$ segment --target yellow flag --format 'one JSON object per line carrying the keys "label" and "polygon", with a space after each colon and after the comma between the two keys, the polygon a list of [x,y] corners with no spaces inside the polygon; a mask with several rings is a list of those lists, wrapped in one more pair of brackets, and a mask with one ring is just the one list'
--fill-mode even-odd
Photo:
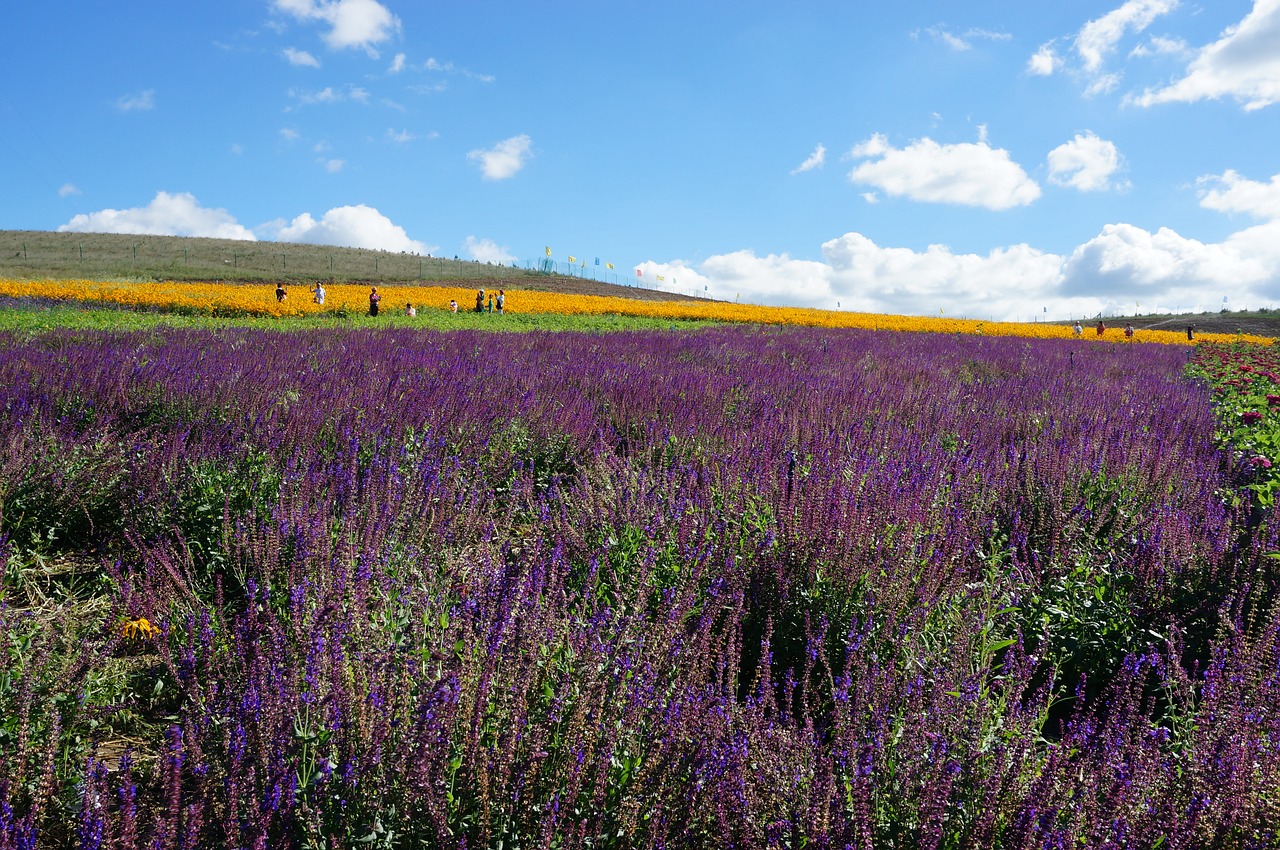
{"label": "yellow flag", "polygon": [[545,250],[547,256],[551,256],[552,254],[552,250],[550,246],[547,246]]}
{"label": "yellow flag", "polygon": [[568,262],[572,263],[576,262],[576,257],[575,257],[571,255],[569,256],[568,257]]}
{"label": "yellow flag", "polygon": [[607,269],[611,269],[610,270],[614,269],[614,264],[612,263],[607,262],[606,265]]}
{"label": "yellow flag", "polygon": [[658,275],[657,278],[659,281],[663,281],[665,280],[664,276],[660,275]]}

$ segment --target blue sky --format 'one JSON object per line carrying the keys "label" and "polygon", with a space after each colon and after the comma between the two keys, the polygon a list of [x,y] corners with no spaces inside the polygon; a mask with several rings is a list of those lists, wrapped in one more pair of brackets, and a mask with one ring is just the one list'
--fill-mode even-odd
{"label": "blue sky", "polygon": [[993,0],[872,4],[848,2],[405,2],[401,0],[229,0],[219,3],[18,3],[5,14],[9,37],[0,60],[0,229],[157,233],[345,245],[519,264],[546,257],[613,263],[619,280],[743,302],[886,312],[1030,320],[1131,312],[1280,306],[1280,0],[1074,0],[1068,4]]}

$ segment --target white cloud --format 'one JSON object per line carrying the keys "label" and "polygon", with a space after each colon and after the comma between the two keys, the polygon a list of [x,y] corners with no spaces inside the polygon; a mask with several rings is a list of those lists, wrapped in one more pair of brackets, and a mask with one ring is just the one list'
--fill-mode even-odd
{"label": "white cloud", "polygon": [[291,141],[297,141],[300,137],[300,133],[296,129],[290,128],[281,128],[279,131],[280,136],[286,140]]}
{"label": "white cloud", "polygon": [[272,8],[304,22],[322,22],[331,28],[322,38],[331,49],[361,48],[374,57],[378,55],[374,46],[390,39],[400,31],[400,21],[385,6],[373,0],[272,0]]}
{"label": "white cloud", "polygon": [[1046,43],[1040,47],[1036,53],[1028,61],[1026,72],[1035,76],[1050,76],[1062,66],[1062,61],[1055,52],[1052,43]]}
{"label": "white cloud", "polygon": [[528,159],[532,158],[532,139],[527,135],[522,134],[499,142],[491,148],[472,150],[467,155],[468,160],[479,164],[484,180],[500,180],[512,177],[524,167]]}
{"label": "white cloud", "polygon": [[987,30],[979,28],[971,28],[958,35],[953,33],[943,25],[939,24],[928,28],[924,31],[935,40],[957,51],[966,51],[972,49],[974,41],[979,39],[995,41],[1006,41],[1012,38],[1011,34]]}
{"label": "white cloud", "polygon": [[409,142],[415,138],[414,134],[410,133],[407,129],[398,131],[388,128],[386,134],[388,139],[398,144],[403,144]]}
{"label": "white cloud", "polygon": [[1164,56],[1185,57],[1190,56],[1193,52],[1187,43],[1181,39],[1157,36],[1152,36],[1147,43],[1138,45],[1129,53],[1130,57],[1140,58],[1155,56]]}
{"label": "white cloud", "polygon": [[142,111],[149,111],[155,108],[155,92],[151,88],[137,93],[122,96],[116,100],[115,105],[120,112]]}
{"label": "white cloud", "polygon": [[228,149],[230,153],[236,156],[242,156],[245,150],[243,145],[239,143],[232,143]]}
{"label": "white cloud", "polygon": [[313,55],[306,51],[293,48],[285,48],[282,53],[290,65],[318,68],[320,67],[320,63]]}
{"label": "white cloud", "polygon": [[1072,187],[1084,191],[1099,191],[1112,188],[1111,178],[1121,166],[1121,158],[1114,142],[1102,139],[1092,132],[1086,132],[1053,149],[1046,157],[1049,169],[1048,180],[1056,185]]}
{"label": "white cloud", "polygon": [[[1064,266],[1064,290],[1076,295],[1099,297],[1124,293],[1124,301],[1150,303],[1152,299],[1208,309],[1206,292],[1240,295],[1261,295],[1260,288],[1276,293],[1280,268],[1280,246],[1276,241],[1280,228],[1274,223],[1231,235],[1221,243],[1203,243],[1162,227],[1155,234],[1129,224],[1106,225],[1098,236],[1076,248]],[[1265,230],[1270,244],[1261,237]]]}
{"label": "white cloud", "polygon": [[1086,97],[1092,97],[1101,94],[1105,94],[1109,93],[1117,88],[1121,80],[1121,75],[1118,73],[1108,73],[1095,76],[1090,82],[1086,88],[1084,93]]}
{"label": "white cloud", "polygon": [[69,183],[64,183],[58,190],[59,197],[67,197],[81,194],[81,190],[73,184]]}
{"label": "white cloud", "polygon": [[394,57],[392,63],[388,69],[388,73],[393,74],[399,74],[405,67],[406,61],[406,57],[404,53],[397,53]]}
{"label": "white cloud", "polygon": [[281,241],[414,253],[422,255],[432,253],[439,249],[408,237],[405,231],[375,209],[364,205],[337,207],[329,210],[318,221],[309,213],[303,213],[287,224],[279,221],[264,225],[262,229],[270,233],[270,238]]}
{"label": "white cloud", "polygon": [[341,171],[345,165],[345,161],[340,159],[329,159],[327,160],[322,160],[325,170],[329,173],[336,173]]}
{"label": "white cloud", "polygon": [[1201,190],[1201,206],[1221,212],[1232,213],[1242,212],[1255,217],[1271,221],[1280,220],[1280,174],[1274,175],[1269,184],[1246,179],[1233,170],[1228,170],[1221,175],[1201,177],[1198,182],[1203,186],[1210,187]]}
{"label": "white cloud", "polygon": [[861,197],[869,204],[874,204],[879,203],[879,196],[874,192],[861,193]]}
{"label": "white cloud", "polygon": [[423,67],[428,71],[441,73],[451,76],[460,76],[486,83],[492,83],[496,78],[492,75],[475,72],[463,67],[457,66],[451,62],[441,62],[430,56],[426,61]]}
{"label": "white cloud", "polygon": [[947,315],[1022,321],[1045,315],[1053,319],[1131,313],[1139,303],[1148,312],[1193,312],[1218,309],[1225,294],[1233,304],[1258,306],[1280,302],[1280,174],[1266,182],[1251,181],[1232,171],[1202,179],[1201,205],[1222,212],[1243,212],[1264,220],[1215,243],[1205,243],[1165,228],[1151,232],[1127,223],[1107,224],[1098,234],[1064,255],[1044,252],[1025,244],[996,248],[985,254],[954,252],[945,245],[931,245],[923,250],[882,246],[854,231],[822,244],[822,261],[797,260],[785,255],[758,256],[747,250],[714,256],[702,262],[643,263],[640,285],[684,292],[692,290],[723,300],[764,304],[848,309],[880,313],[928,315],[943,309]]}
{"label": "white cloud", "polygon": [[1119,42],[1127,32],[1141,33],[1158,17],[1175,9],[1178,5],[1178,0],[1127,0],[1121,7],[1085,24],[1077,34],[1074,44],[1076,51],[1083,61],[1084,69],[1088,72],[1096,72],[1101,68],[1107,54],[1114,52]]}
{"label": "white cloud", "polygon": [[496,264],[505,265],[514,261],[516,257],[509,252],[505,246],[500,246],[490,239],[477,238],[469,234],[464,243],[464,249],[471,259],[481,262],[491,262]]}
{"label": "white cloud", "polygon": [[1255,0],[1253,8],[1239,23],[1226,29],[1217,41],[1202,48],[1188,67],[1185,76],[1166,87],[1150,89],[1127,100],[1145,106],[1169,102],[1192,102],[1229,96],[1242,103],[1247,111],[1259,109],[1280,101],[1280,0]]}
{"label": "white cloud", "polygon": [[294,105],[286,107],[286,111],[294,111],[303,106],[324,105],[347,102],[355,102],[367,104],[370,98],[369,92],[364,88],[353,85],[349,85],[339,90],[329,86],[317,91],[295,88],[290,88],[287,95],[295,101]]}
{"label": "white cloud", "polygon": [[851,157],[864,160],[851,171],[849,177],[855,183],[872,185],[892,196],[903,196],[919,201],[977,206],[998,210],[1030,204],[1040,196],[1041,189],[1009,155],[1008,151],[991,147],[985,142],[942,145],[926,137],[913,142],[901,149],[893,148],[882,135],[878,134],[850,150]]}
{"label": "white cloud", "polygon": [[812,153],[798,166],[791,171],[791,174],[795,174],[805,172],[822,167],[825,161],[826,150],[824,145],[820,143],[816,147]]}
{"label": "white cloud", "polygon": [[59,232],[83,232],[211,237],[252,241],[256,238],[252,231],[240,225],[226,210],[203,208],[191,193],[171,194],[161,190],[147,207],[120,210],[106,209],[93,213],[76,215],[66,224],[59,227]]}

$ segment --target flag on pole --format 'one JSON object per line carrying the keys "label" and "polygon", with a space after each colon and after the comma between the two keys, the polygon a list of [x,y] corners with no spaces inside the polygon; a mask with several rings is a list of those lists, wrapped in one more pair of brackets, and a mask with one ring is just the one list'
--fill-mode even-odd
{"label": "flag on pole", "polygon": [[546,254],[547,257],[552,256],[552,250],[550,246],[546,246],[545,250]]}
{"label": "flag on pole", "polygon": [[637,268],[636,271],[636,275],[638,278],[642,277],[642,270]]}
{"label": "flag on pole", "polygon": [[569,256],[568,257],[568,261],[571,263],[575,263],[577,258],[571,255]]}
{"label": "flag on pole", "polygon": [[585,268],[585,267],[587,263],[585,256],[582,261],[581,265]]}
{"label": "flag on pole", "polygon": [[615,268],[613,263],[609,262],[605,262],[607,263],[605,264],[607,269],[612,270]]}
{"label": "flag on pole", "polygon": [[662,275],[658,275],[657,278],[657,280],[662,281],[664,281],[664,276]]}
{"label": "flag on pole", "polygon": [[600,264],[600,258],[596,256],[595,260],[594,265],[599,266]]}

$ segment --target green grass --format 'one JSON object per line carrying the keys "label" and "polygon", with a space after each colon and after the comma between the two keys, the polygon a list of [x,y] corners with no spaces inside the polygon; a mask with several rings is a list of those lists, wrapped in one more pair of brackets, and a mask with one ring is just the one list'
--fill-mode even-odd
{"label": "green grass", "polygon": [[588,332],[674,328],[687,329],[718,324],[712,321],[690,320],[675,322],[664,319],[616,315],[576,315],[509,313],[501,315],[429,309],[420,309],[416,318],[409,318],[396,311],[388,311],[375,318],[362,314],[325,313],[293,317],[220,317],[152,311],[136,311],[64,304],[51,305],[0,306],[0,332],[35,333],[56,329],[130,331],[163,328],[248,328],[290,331],[326,328],[330,329],[413,328],[436,331],[466,329],[493,331],[565,331]]}
{"label": "green grass", "polygon": [[322,279],[328,282],[455,281],[506,281],[508,288],[538,288],[537,283],[553,277],[521,268],[470,261],[364,249],[304,244],[171,236],[0,230],[0,276],[16,279],[74,279],[156,281],[216,280],[254,282],[283,280],[301,283]]}

